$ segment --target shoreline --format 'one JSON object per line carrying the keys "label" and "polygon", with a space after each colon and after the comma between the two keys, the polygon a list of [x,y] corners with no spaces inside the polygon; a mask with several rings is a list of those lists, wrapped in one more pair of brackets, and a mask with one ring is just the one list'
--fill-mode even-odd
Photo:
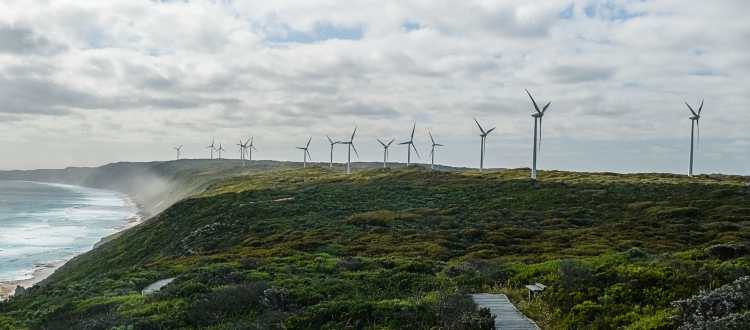
{"label": "shoreline", "polygon": [[[6,300],[15,293],[16,288],[19,285],[27,289],[39,283],[51,275],[66,263],[79,255],[79,254],[66,260],[56,261],[41,265],[37,265],[31,272],[31,278],[8,281],[0,281],[0,301]],[[114,228],[116,232],[110,235],[101,238],[99,242],[95,243],[90,251],[118,236],[123,232],[143,222],[146,215],[142,208],[128,195],[120,192],[110,191],[127,204],[133,206],[136,211],[133,215],[126,219],[124,223]]]}

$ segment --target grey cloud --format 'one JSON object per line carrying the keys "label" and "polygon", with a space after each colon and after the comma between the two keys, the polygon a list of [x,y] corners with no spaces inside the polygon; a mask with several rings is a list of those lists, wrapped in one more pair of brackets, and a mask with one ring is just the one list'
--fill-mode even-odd
{"label": "grey cloud", "polygon": [[605,80],[610,78],[614,75],[615,70],[611,68],[605,68],[589,66],[559,66],[547,71],[547,75],[554,79],[555,81],[563,83],[578,83],[596,80]]}
{"label": "grey cloud", "polygon": [[30,29],[7,26],[0,26],[0,52],[4,53],[17,54],[53,55],[66,50],[66,47],[52,43],[46,38],[42,36],[36,36]]}

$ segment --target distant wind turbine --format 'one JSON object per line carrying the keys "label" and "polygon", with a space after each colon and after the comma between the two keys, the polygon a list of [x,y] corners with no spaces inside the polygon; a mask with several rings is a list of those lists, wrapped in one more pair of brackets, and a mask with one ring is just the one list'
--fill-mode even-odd
{"label": "distant wind turbine", "polygon": [[310,156],[310,160],[312,160],[308,150],[310,142],[312,137],[311,137],[308,142],[306,146],[307,147],[301,148],[303,147],[295,147],[298,149],[302,149],[303,151],[303,167],[306,167],[307,156]]}
{"label": "distant wind turbine", "polygon": [[205,148],[210,148],[211,150],[211,159],[213,159],[213,153],[215,149],[214,143],[215,141],[216,140],[212,140],[212,144],[209,146]]}
{"label": "distant wind turbine", "polygon": [[350,159],[351,150],[354,149],[355,153],[359,159],[356,149],[353,144],[353,139],[356,132],[357,127],[355,127],[355,129],[349,142],[339,142],[337,143],[343,144],[347,144],[349,145],[348,154],[347,173],[348,174],[350,174]]}
{"label": "distant wind turbine", "polygon": [[685,101],[685,103],[688,107],[693,115],[688,118],[691,119],[692,126],[691,127],[690,149],[689,158],[689,170],[688,175],[691,179],[693,176],[693,146],[694,132],[697,125],[698,133],[698,146],[699,144],[699,124],[700,114],[702,110],[703,103],[703,99],[702,101],[697,114]]}
{"label": "distant wind turbine", "polygon": [[481,126],[475,118],[474,119],[478,126],[482,134],[480,134],[481,139],[480,154],[480,172],[483,172],[483,163],[485,152],[485,144],[487,135],[497,127],[494,127],[491,129],[485,132]]}
{"label": "distant wind turbine", "polygon": [[537,118],[539,123],[539,149],[541,146],[541,139],[542,133],[541,129],[542,123],[542,118],[551,101],[546,105],[545,105],[541,111],[539,109],[533,98],[527,90],[526,90],[531,99],[534,106],[537,112],[531,115],[531,116],[535,118],[534,134],[533,163],[531,178],[536,180],[536,171],[537,149]]}
{"label": "distant wind turbine", "polygon": [[252,161],[252,150],[258,151],[257,150],[253,145],[254,139],[255,138],[251,136],[250,143],[248,146],[246,142],[246,149],[248,152],[248,156],[249,156],[248,160],[251,161]]}
{"label": "distant wind turbine", "polygon": [[243,144],[240,138],[239,143],[240,144],[237,144],[240,148],[239,152],[241,153],[241,157],[243,166],[245,165],[245,155],[247,150],[246,150],[248,146],[247,145],[250,140],[249,138],[244,144]]}
{"label": "distant wind turbine", "polygon": [[219,154],[218,159],[221,159],[221,151],[227,151],[225,150],[221,147],[221,143],[220,141],[220,146],[217,150]]}
{"label": "distant wind turbine", "polygon": [[174,148],[177,152],[177,160],[181,159],[180,158],[180,149],[182,148],[182,144],[180,147],[176,148],[173,147],[173,150]]}
{"label": "distant wind turbine", "polygon": [[430,132],[428,132],[431,138],[432,142],[432,149],[430,155],[432,156],[431,165],[431,169],[434,169],[434,160],[435,152],[434,154],[435,146],[443,146],[443,145],[435,143],[433,138]]}
{"label": "distant wind turbine", "polygon": [[334,145],[340,143],[339,141],[335,142],[334,142],[326,135],[329,140],[329,141],[331,145],[330,162],[330,168],[332,168],[333,151]]}
{"label": "distant wind turbine", "polygon": [[415,122],[413,129],[410,140],[406,142],[400,143],[398,144],[401,145],[407,145],[408,154],[407,155],[407,167],[410,166],[410,152],[411,148],[414,148],[415,152],[420,159],[418,152],[416,148],[413,143],[413,138],[415,130],[416,123]]}
{"label": "distant wind turbine", "polygon": [[394,139],[387,144],[385,144],[381,141],[378,139],[377,139],[380,144],[383,145],[384,149],[384,161],[383,165],[384,169],[387,165],[388,153],[388,148],[391,144],[391,143],[395,141],[395,139]]}

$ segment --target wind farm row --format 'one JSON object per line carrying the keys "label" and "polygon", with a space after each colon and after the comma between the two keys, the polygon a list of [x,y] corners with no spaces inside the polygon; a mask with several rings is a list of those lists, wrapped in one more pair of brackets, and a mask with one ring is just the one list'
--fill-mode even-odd
{"label": "wind farm row", "polygon": [[[531,179],[537,179],[537,157],[541,149],[542,127],[542,119],[551,103],[551,101],[540,109],[531,94],[526,90],[536,112],[531,115],[534,119],[534,128],[533,149],[531,169]],[[687,107],[692,114],[689,118],[691,123],[688,176],[693,178],[694,144],[699,145],[700,137],[699,122],[703,105],[703,100],[697,112],[686,102]],[[333,168],[333,151],[336,144],[347,145],[347,174],[351,174],[351,151],[354,150],[355,155],[360,158],[353,141],[358,127],[355,127],[350,139],[346,141],[333,141],[327,134],[326,136],[331,145],[329,166]],[[479,171],[484,172],[485,149],[487,137],[496,127],[485,131],[478,121],[474,118],[480,132],[480,146]],[[238,144],[240,156],[244,164],[246,159],[252,161],[252,150],[257,150],[253,144],[253,136],[244,143],[240,140]],[[417,128],[415,122],[409,140],[397,144],[407,146],[407,166],[411,166],[411,153],[412,149],[419,158],[419,154],[414,143],[414,135]],[[383,167],[388,167],[389,155],[389,148],[395,139],[387,143],[377,139],[383,148]],[[294,147],[303,151],[303,168],[312,158],[309,149],[312,136],[304,147]],[[435,148],[444,145],[436,143],[432,134],[428,132],[431,141],[430,166],[434,170],[435,158]],[[218,152],[220,159],[223,149],[221,143],[216,148],[214,140],[207,148],[211,150],[211,160],[214,156],[214,151]],[[177,160],[180,156],[180,147],[173,149],[177,150]],[[697,144],[694,142],[696,128],[697,129]]]}

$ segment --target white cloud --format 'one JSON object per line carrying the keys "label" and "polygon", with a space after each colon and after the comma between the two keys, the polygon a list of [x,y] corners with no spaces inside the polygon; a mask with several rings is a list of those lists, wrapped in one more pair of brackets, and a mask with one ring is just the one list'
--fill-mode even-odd
{"label": "white cloud", "polygon": [[[744,17],[744,1],[521,1],[270,1],[124,1],[0,1],[0,153],[17,154],[54,145],[53,154],[76,149],[82,139],[97,145],[97,156],[36,158],[29,156],[2,159],[0,168],[64,167],[127,159],[138,160],[170,157],[169,148],[153,142],[187,144],[182,155],[199,158],[204,143],[212,138],[232,140],[252,134],[271,146],[292,146],[313,134],[324,152],[325,135],[345,135],[358,124],[360,139],[405,137],[413,121],[418,121],[419,138],[427,141],[426,129],[461,146],[477,138],[473,116],[496,129],[496,154],[517,154],[518,161],[504,157],[491,167],[525,165],[528,151],[514,144],[529,144],[532,107],[523,89],[528,88],[539,103],[552,101],[544,126],[545,141],[567,140],[555,153],[583,159],[546,162],[550,167],[589,168],[585,160],[600,157],[607,151],[580,147],[589,141],[633,144],[624,150],[651,150],[652,154],[664,154],[662,169],[685,150],[671,148],[687,138],[689,112],[682,102],[697,103],[706,98],[702,135],[707,151],[722,170],[744,172],[745,165],[725,166],[740,153],[750,153],[750,145],[733,144],[731,148],[719,148],[733,140],[750,140],[750,115],[743,107],[749,100],[744,91],[750,71],[750,24]],[[446,164],[476,167],[459,150],[441,149]],[[281,150],[266,150],[265,158],[288,159],[295,156]],[[373,148],[362,159],[377,160],[380,149]],[[124,151],[110,151],[105,145],[116,140]],[[628,171],[628,166],[611,165],[619,171]]]}

